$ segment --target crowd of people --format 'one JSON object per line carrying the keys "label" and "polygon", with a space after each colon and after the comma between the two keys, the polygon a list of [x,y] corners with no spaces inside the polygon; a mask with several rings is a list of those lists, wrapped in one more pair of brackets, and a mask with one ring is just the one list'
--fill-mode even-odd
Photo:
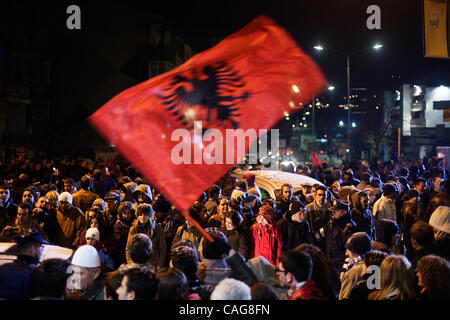
{"label": "crowd of people", "polygon": [[[113,161],[63,158],[39,160],[18,156],[0,167],[0,242],[14,244],[0,255],[0,299],[111,300],[427,300],[450,299],[450,184],[448,170],[438,161],[345,162],[339,167],[329,167],[325,164],[312,168],[302,164],[294,172],[318,179],[318,184],[303,184],[300,191],[285,183],[275,199],[264,198],[251,171],[240,175],[245,165],[236,166],[201,194],[187,212],[206,230],[214,241],[209,241],[169,202],[124,159],[117,158]],[[42,248],[47,244],[73,249],[73,254],[67,259],[42,259]],[[2,260],[1,256],[15,256],[14,260]],[[293,167],[282,170],[294,171]]]}

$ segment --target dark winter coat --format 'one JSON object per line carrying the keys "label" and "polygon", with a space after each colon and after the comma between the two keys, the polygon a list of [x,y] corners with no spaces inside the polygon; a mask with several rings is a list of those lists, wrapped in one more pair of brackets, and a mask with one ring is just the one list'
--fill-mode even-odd
{"label": "dark winter coat", "polygon": [[345,253],[346,251],[345,244],[348,238],[354,233],[356,229],[356,223],[352,220],[351,213],[346,214],[338,219],[332,217],[329,222],[325,228],[326,248],[326,256],[334,272],[338,275],[340,274],[343,263],[344,264],[346,256]]}
{"label": "dark winter coat", "polygon": [[243,256],[245,260],[248,260],[250,256],[250,241],[248,231],[246,230],[241,226],[236,229],[229,231],[226,232],[227,237],[228,239],[228,243],[230,246],[232,248]]}
{"label": "dark winter coat", "polygon": [[282,250],[285,251],[290,250],[295,248],[299,245],[303,243],[311,243],[312,239],[310,227],[308,222],[305,218],[302,222],[292,221],[292,213],[289,209],[283,218],[278,222],[278,226],[281,233],[282,234],[283,244]]}

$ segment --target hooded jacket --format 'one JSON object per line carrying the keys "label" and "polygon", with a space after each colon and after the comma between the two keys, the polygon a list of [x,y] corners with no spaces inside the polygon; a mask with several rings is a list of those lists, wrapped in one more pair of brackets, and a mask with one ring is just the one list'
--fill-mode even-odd
{"label": "hooded jacket", "polygon": [[149,201],[150,205],[153,201],[154,200],[152,192],[150,186],[146,184],[141,184],[133,191],[133,195],[136,201],[137,201],[138,196],[138,192],[141,192],[145,194],[149,199]]}
{"label": "hooded jacket", "polygon": [[135,200],[133,196],[133,192],[135,191],[138,186],[137,183],[133,182],[127,182],[122,185],[120,189],[126,194],[125,199],[121,201],[127,201],[134,202]]}

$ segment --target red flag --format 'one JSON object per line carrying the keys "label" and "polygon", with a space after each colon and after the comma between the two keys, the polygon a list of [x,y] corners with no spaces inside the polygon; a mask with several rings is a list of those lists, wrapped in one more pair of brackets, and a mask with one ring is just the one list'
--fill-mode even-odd
{"label": "red flag", "polygon": [[[195,121],[202,121],[202,129],[217,129],[225,136],[226,129],[270,129],[283,115],[299,110],[324,88],[326,81],[319,68],[296,44],[286,31],[268,17],[260,16],[242,29],[228,37],[212,48],[196,55],[182,65],[171,71],[136,85],[118,94],[88,118],[89,123],[102,134],[172,203],[188,217],[185,212],[204,191],[226,173],[233,165],[225,161],[206,165],[207,156],[199,157],[197,153],[208,148],[213,141],[199,141],[198,137],[184,140],[178,136],[173,136],[175,129],[183,129],[192,134],[195,128]],[[236,150],[236,145],[231,149],[226,146],[221,150],[210,151],[209,156],[217,156],[225,150],[223,156]],[[175,163],[173,154],[188,159],[192,160],[191,164]],[[242,154],[235,154],[234,159],[240,158]],[[202,164],[194,164],[197,159]]]}
{"label": "red flag", "polygon": [[312,163],[312,167],[320,166],[324,163],[323,162],[318,155],[317,152],[311,152]]}

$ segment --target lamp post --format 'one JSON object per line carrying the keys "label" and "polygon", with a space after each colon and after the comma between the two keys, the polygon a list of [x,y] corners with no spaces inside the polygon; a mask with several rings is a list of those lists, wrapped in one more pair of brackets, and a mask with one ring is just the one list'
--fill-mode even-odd
{"label": "lamp post", "polygon": [[[350,147],[350,135],[351,125],[350,92],[350,56],[356,53],[364,51],[369,49],[371,48],[365,48],[354,51],[353,51],[349,53],[334,49],[326,48],[322,46],[318,45],[317,44],[314,48],[314,49],[320,51],[327,50],[341,54],[345,56],[346,57],[347,77],[347,108],[347,141],[349,149]],[[383,46],[384,45],[378,43],[374,45],[373,44],[372,49],[378,50],[382,48]]]}

